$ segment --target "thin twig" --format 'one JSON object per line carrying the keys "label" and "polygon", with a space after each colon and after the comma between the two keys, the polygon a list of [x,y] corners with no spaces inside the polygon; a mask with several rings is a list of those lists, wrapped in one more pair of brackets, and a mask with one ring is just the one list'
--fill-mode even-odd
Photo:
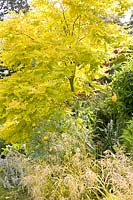
{"label": "thin twig", "polygon": [[79,17],[78,15],[74,21],[72,28],[72,35],[73,35],[75,27],[76,22],[81,16],[80,14]]}
{"label": "thin twig", "polygon": [[65,14],[64,8],[63,7],[61,3],[62,12],[64,21],[66,26],[69,33],[70,34],[69,26],[66,19]]}

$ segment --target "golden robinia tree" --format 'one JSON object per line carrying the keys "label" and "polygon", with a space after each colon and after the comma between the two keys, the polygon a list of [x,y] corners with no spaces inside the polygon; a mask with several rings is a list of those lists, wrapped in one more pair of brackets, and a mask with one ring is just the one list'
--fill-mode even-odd
{"label": "golden robinia tree", "polygon": [[[34,125],[40,120],[47,119],[54,113],[65,113],[69,104],[71,103],[75,94],[83,92],[89,94],[93,86],[93,79],[97,76],[104,72],[104,68],[101,64],[108,58],[115,48],[124,49],[128,44],[128,37],[122,28],[113,22],[114,16],[122,14],[129,6],[132,1],[126,0],[102,0],[98,1],[94,0],[64,0],[60,1],[38,0],[33,0],[30,9],[26,14],[21,13],[17,14],[12,13],[12,17],[8,18],[0,22],[0,61],[6,66],[15,72],[11,76],[0,80],[0,136],[5,138],[9,141],[24,141],[30,139]],[[92,84],[90,88],[88,82]]]}

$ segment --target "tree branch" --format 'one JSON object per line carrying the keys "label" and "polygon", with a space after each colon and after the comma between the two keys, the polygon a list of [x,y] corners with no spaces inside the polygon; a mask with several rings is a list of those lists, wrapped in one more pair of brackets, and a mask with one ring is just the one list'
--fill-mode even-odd
{"label": "tree branch", "polygon": [[[66,19],[65,14],[64,8],[63,7],[61,3],[61,7],[64,21],[67,28],[67,32],[70,34],[69,26]],[[66,28],[64,29],[66,30]],[[64,32],[66,33],[66,31]]]}
{"label": "tree branch", "polygon": [[69,80],[71,91],[74,92],[75,91],[74,86],[74,82],[76,71],[76,64],[74,70],[73,75],[68,78]]}
{"label": "tree branch", "polygon": [[75,27],[76,22],[81,16],[80,14],[79,17],[78,15],[74,21],[72,28],[72,35],[73,35]]}

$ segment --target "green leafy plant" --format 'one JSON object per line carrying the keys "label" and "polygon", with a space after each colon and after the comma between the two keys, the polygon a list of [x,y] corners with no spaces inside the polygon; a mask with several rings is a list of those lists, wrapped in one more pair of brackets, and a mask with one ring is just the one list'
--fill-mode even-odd
{"label": "green leafy plant", "polygon": [[93,104],[91,100],[90,105],[92,109],[93,107],[94,116],[95,119],[93,125],[93,132],[92,137],[94,142],[98,157],[102,155],[104,151],[109,150],[111,150],[114,154],[115,152],[116,147],[120,147],[120,139],[121,133],[123,129],[126,125],[126,121],[130,119],[127,115],[127,113],[123,113],[122,110],[119,110],[119,103],[118,98],[116,94],[112,94],[112,90],[111,86],[106,86],[108,87],[104,90],[99,92],[100,93],[93,94],[93,102]]}
{"label": "green leafy plant", "polygon": [[5,140],[1,139],[0,140],[0,155],[2,153],[3,149],[6,145],[6,144]]}
{"label": "green leafy plant", "polygon": [[127,127],[123,130],[121,138],[121,141],[124,147],[126,152],[130,155],[133,156],[133,119],[129,120],[127,123]]}
{"label": "green leafy plant", "polygon": [[116,94],[118,98],[118,105],[117,109],[119,113],[125,113],[130,116],[132,115],[133,111],[133,64],[132,59],[131,61],[126,63],[122,70],[115,75],[112,85],[112,89]]}
{"label": "green leafy plant", "polygon": [[[95,155],[95,151],[93,147],[92,134],[92,129],[91,127],[87,128],[86,127],[84,122],[83,119],[78,117],[72,116],[71,112],[64,116],[58,116],[58,120],[54,122],[54,117],[46,121],[42,121],[38,126],[34,127],[34,133],[30,139],[30,141],[26,143],[26,151],[28,156],[33,159],[46,160],[47,162],[51,162],[59,163],[63,162],[63,161],[65,157],[70,151],[72,155],[75,153],[76,149],[83,145],[84,145],[89,154],[91,154]],[[49,127],[49,129],[46,128]]]}

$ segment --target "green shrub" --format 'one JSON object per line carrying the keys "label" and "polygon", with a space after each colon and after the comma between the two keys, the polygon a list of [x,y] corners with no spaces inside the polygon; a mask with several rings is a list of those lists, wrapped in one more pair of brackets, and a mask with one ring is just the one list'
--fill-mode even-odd
{"label": "green shrub", "polygon": [[115,92],[118,98],[118,108],[119,113],[121,112],[125,113],[130,116],[132,115],[133,111],[133,63],[131,62],[129,63],[127,63],[127,64],[123,70],[117,73],[116,74],[112,83],[112,88],[113,92]]}
{"label": "green shrub", "polygon": [[127,126],[123,131],[121,138],[121,141],[127,153],[131,155],[132,157],[133,155],[133,118],[127,122]]}
{"label": "green shrub", "polygon": [[104,151],[109,150],[115,153],[115,149],[119,144],[119,137],[120,131],[123,127],[124,124],[120,116],[118,118],[117,103],[118,102],[112,102],[112,94],[111,89],[103,91],[102,91],[99,93],[93,95],[93,99],[94,99],[93,103],[90,102],[90,106],[93,108],[95,117],[95,120],[93,124],[93,132],[92,137],[95,145],[96,153],[96,154],[98,157],[102,155]]}
{"label": "green shrub", "polygon": [[0,140],[0,155],[2,153],[3,149],[6,145],[5,140],[1,139]]}
{"label": "green shrub", "polygon": [[[77,148],[78,148],[84,144],[89,153],[94,153],[94,150],[91,143],[92,143],[92,127],[86,128],[86,122],[83,118],[84,115],[75,117],[76,116],[71,116],[71,113],[68,113],[68,115],[63,117],[63,116],[55,122],[51,117],[51,120],[44,121],[36,126],[34,128],[34,133],[31,138],[30,142],[26,144],[26,149],[27,153],[30,158],[40,160],[38,159],[44,160],[50,162],[51,160],[55,163],[59,163],[63,161],[66,154],[68,154],[68,150],[72,154],[74,154]],[[53,127],[50,129],[46,128],[51,126]]]}
{"label": "green shrub", "polygon": [[95,123],[94,130],[93,139],[95,143],[95,147],[97,150],[97,154],[99,155],[103,154],[103,152],[107,150],[111,150],[114,154],[115,153],[115,149],[116,147],[120,147],[121,143],[120,139],[122,134],[122,130],[126,128],[126,122],[129,121],[132,115],[133,111],[133,66],[132,62],[127,62],[121,69],[114,74],[112,83],[109,84],[105,89],[105,91],[101,91],[97,96],[97,101],[95,101],[93,107],[95,115]]}

